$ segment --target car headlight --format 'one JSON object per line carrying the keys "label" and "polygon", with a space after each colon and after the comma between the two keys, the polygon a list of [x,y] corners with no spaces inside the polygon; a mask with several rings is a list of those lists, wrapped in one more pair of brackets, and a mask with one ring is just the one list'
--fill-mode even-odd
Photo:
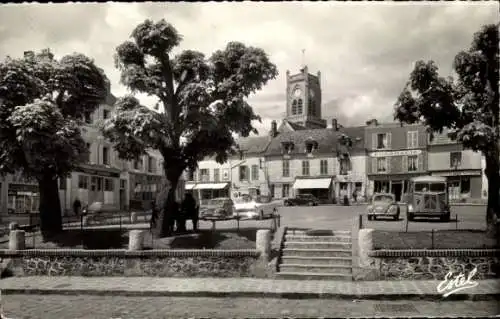
{"label": "car headlight", "polygon": [[408,205],[408,211],[411,212],[413,211],[413,207],[410,203],[410,205]]}

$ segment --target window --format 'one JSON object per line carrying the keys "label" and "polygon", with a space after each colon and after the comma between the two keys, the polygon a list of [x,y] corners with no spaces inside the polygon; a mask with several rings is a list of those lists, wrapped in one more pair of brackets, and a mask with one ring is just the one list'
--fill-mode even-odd
{"label": "window", "polygon": [[407,147],[410,149],[419,147],[418,146],[418,131],[409,131],[407,134]]}
{"label": "window", "polygon": [[387,172],[387,158],[381,157],[382,158],[377,158],[377,173],[380,173]]}
{"label": "window", "polygon": [[91,191],[96,191],[97,189],[97,177],[91,177]]}
{"label": "window", "polygon": [[81,189],[88,189],[88,187],[89,177],[85,175],[79,175],[78,178],[78,188]]}
{"label": "window", "polygon": [[252,165],[252,180],[259,180],[259,169],[258,165]]}
{"label": "window", "polygon": [[109,165],[109,149],[108,147],[104,147],[102,148],[103,154],[103,164],[105,165]]}
{"label": "window", "polygon": [[105,179],[104,180],[104,191],[113,191],[114,189],[113,180],[108,178],[107,178]]}
{"label": "window", "polygon": [[126,187],[126,180],[124,179],[120,179],[120,189],[125,189]]}
{"label": "window", "polygon": [[302,99],[298,99],[297,108],[297,114],[302,114],[303,112],[303,101]]}
{"label": "window", "polygon": [[134,160],[133,166],[135,170],[139,170],[140,168],[140,160]]}
{"label": "window", "polygon": [[348,155],[346,154],[340,154],[339,158],[338,156],[339,166],[339,174],[342,175],[347,175],[349,170],[351,169],[350,160]]}
{"label": "window", "polygon": [[286,142],[282,144],[282,148],[284,153],[286,154],[290,154],[294,148],[294,144],[289,142]]}
{"label": "window", "polygon": [[86,160],[86,163],[90,163],[91,151],[91,145],[90,143],[86,143],[86,145],[88,152]]}
{"label": "window", "polygon": [[103,119],[108,119],[110,114],[110,111],[108,110],[103,110]]}
{"label": "window", "polygon": [[290,190],[290,185],[288,184],[283,184],[282,187],[282,197],[285,198],[289,197],[290,195],[289,196]]}
{"label": "window", "polygon": [[239,169],[239,179],[240,181],[244,181],[248,180],[248,170],[247,166],[240,166]]}
{"label": "window", "polygon": [[461,193],[464,194],[470,193],[471,189],[470,177],[462,177],[461,180]]}
{"label": "window", "polygon": [[321,160],[320,163],[320,174],[323,175],[327,175],[328,173],[328,164],[327,160]]}
{"label": "window", "polygon": [[462,153],[460,152],[451,152],[450,155],[450,168],[454,168],[456,169],[461,166],[462,158]]}
{"label": "window", "polygon": [[102,191],[103,189],[103,178],[99,177],[97,179],[97,191]]}
{"label": "window", "polygon": [[290,164],[289,160],[283,160],[282,165],[282,173],[283,177],[289,177],[290,175]]}
{"label": "window", "polygon": [[292,115],[298,114],[297,113],[297,100],[293,100],[292,105]]}
{"label": "window", "polygon": [[407,158],[407,162],[408,172],[413,172],[418,171],[418,156],[408,156]]}
{"label": "window", "polygon": [[275,184],[271,184],[270,191],[270,193],[273,198],[276,197],[277,197],[275,193]]}
{"label": "window", "polygon": [[306,146],[306,152],[307,154],[311,154],[315,150],[317,149],[317,144],[318,143],[314,142],[308,141],[310,142],[307,142],[305,146]]}
{"label": "window", "polygon": [[210,179],[209,173],[209,169],[201,169],[200,172],[200,177],[201,181],[209,181]]}
{"label": "window", "polygon": [[309,176],[310,172],[309,167],[309,161],[302,161],[302,175],[305,176]]}
{"label": "window", "polygon": [[216,168],[218,169],[214,169],[214,180],[215,182],[219,182],[220,180],[220,169]]}
{"label": "window", "polygon": [[376,135],[376,149],[384,149],[388,148],[388,134],[384,133],[381,133]]}

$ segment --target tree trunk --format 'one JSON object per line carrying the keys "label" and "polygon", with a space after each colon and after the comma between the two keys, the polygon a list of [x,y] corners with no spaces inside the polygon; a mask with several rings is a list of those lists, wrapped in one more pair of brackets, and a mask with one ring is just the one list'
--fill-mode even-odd
{"label": "tree trunk", "polygon": [[488,197],[486,217],[487,229],[488,236],[492,237],[496,237],[498,234],[498,222],[500,215],[500,169],[500,161],[499,157],[498,152],[493,152],[493,156],[489,155],[485,157],[486,162],[486,166],[485,173],[488,180]]}
{"label": "tree trunk", "polygon": [[169,184],[167,187],[166,199],[161,194],[157,202],[157,206],[159,210],[159,214],[154,231],[154,235],[158,238],[169,236],[173,230],[171,226],[173,221],[175,217],[174,213],[171,208],[173,203],[177,200],[176,195],[179,180],[182,173],[182,170],[175,169],[171,168],[166,168],[166,173]]}
{"label": "tree trunk", "polygon": [[62,232],[62,216],[59,196],[58,181],[56,177],[51,175],[47,175],[38,180],[40,197],[40,204],[39,208],[40,216],[40,226],[42,235],[45,241],[53,235]]}

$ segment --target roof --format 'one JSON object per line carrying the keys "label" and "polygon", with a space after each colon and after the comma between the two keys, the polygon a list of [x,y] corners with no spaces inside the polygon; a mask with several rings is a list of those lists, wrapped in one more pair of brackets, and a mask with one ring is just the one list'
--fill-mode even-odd
{"label": "roof", "polygon": [[364,141],[365,137],[365,130],[366,126],[358,126],[356,127],[343,127],[339,130],[350,137],[351,137],[353,144],[351,151],[351,153],[364,153],[365,151],[365,145]]}
{"label": "roof", "polygon": [[282,143],[291,142],[294,144],[294,148],[290,154],[305,154],[306,140],[311,139],[318,143],[318,149],[314,152],[323,154],[328,153],[333,153],[336,149],[338,135],[340,137],[341,132],[330,129],[306,129],[304,130],[283,132],[271,141],[267,149],[266,154],[267,156],[276,155],[282,155]]}
{"label": "roof", "polygon": [[415,177],[410,180],[413,182],[446,182],[446,177],[434,176],[418,176],[420,177]]}
{"label": "roof", "polygon": [[236,141],[237,145],[238,145],[240,150],[244,152],[246,154],[259,154],[265,152],[268,146],[270,141],[270,137],[268,136],[256,136],[258,137],[254,137],[238,138]]}

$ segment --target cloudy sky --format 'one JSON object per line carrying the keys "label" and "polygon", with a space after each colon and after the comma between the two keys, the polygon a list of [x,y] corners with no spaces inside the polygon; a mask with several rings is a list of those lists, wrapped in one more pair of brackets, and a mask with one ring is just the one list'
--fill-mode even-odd
{"label": "cloudy sky", "polygon": [[[209,55],[230,41],[240,41],[246,44],[263,48],[278,67],[280,75],[250,100],[256,112],[262,116],[264,123],[256,125],[262,135],[268,130],[270,121],[282,119],[285,108],[285,74],[287,69],[293,73],[298,71],[304,61],[314,75],[319,69],[322,74],[323,104],[323,117],[327,119],[337,117],[343,125],[363,124],[369,118],[390,119],[394,102],[402,88],[415,61],[419,59],[434,59],[445,75],[450,74],[453,56],[460,50],[469,46],[474,32],[486,23],[498,23],[499,5],[494,1],[480,3],[456,2],[419,4],[415,3],[346,3],[342,2],[230,3],[166,3],[46,4],[0,5],[0,58],[22,55],[25,50],[38,50],[50,47],[57,57],[76,51],[94,58],[97,64],[105,70],[112,83],[112,93],[117,96],[125,94],[127,89],[119,84],[119,75],[112,62],[115,47],[127,39],[135,26],[146,19],[158,20],[164,18],[175,26],[185,38],[177,50],[194,49]],[[153,105],[153,100],[142,97],[143,104]]]}

